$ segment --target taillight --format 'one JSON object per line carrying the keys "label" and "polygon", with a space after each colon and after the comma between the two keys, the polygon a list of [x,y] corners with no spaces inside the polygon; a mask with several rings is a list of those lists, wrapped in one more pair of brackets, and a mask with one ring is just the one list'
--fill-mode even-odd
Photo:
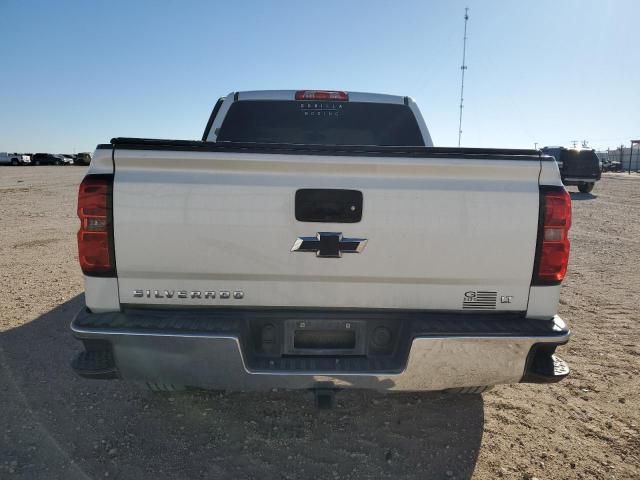
{"label": "taillight", "polygon": [[543,186],[540,190],[541,199],[537,251],[533,285],[558,285],[564,278],[567,270],[570,248],[568,234],[571,224],[571,197],[564,187]]}
{"label": "taillight", "polygon": [[343,91],[332,91],[310,90],[302,90],[296,92],[295,96],[295,100],[316,100],[345,101],[349,100],[348,94]]}
{"label": "taillight", "polygon": [[79,188],[77,213],[80,220],[80,228],[77,235],[80,267],[85,275],[94,276],[115,276],[115,263],[113,243],[112,212],[112,197],[113,175],[89,175],[84,178]]}

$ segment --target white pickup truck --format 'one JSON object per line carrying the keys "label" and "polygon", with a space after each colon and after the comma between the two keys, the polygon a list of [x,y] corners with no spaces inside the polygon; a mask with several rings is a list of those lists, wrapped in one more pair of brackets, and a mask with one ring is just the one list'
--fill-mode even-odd
{"label": "white pickup truck", "polygon": [[4,164],[7,165],[11,165],[15,166],[22,165],[26,165],[31,164],[30,155],[14,153],[0,152],[0,165]]}
{"label": "white pickup truck", "polygon": [[570,201],[553,158],[534,150],[455,148],[434,148],[424,120],[410,97],[345,92],[304,90],[237,92],[218,100],[201,141],[119,138],[98,146],[79,190],[79,261],[84,274],[86,306],[73,319],[71,331],[85,346],[71,364],[82,377],[146,382],[152,389],[169,390],[191,387],[232,390],[369,388],[381,390],[478,392],[495,384],[519,382],[555,382],[568,375],[568,366],[553,353],[570,338],[568,329],[556,313],[569,255]]}

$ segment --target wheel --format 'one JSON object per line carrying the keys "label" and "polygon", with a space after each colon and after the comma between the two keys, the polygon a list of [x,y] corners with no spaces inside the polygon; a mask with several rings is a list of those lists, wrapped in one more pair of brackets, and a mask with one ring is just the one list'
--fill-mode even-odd
{"label": "wheel", "polygon": [[56,160],[55,165],[59,166],[63,164],[62,163],[60,160]]}
{"label": "wheel", "polygon": [[40,160],[35,160],[34,164],[37,166],[41,165],[41,164]]}
{"label": "wheel", "polygon": [[13,166],[17,166],[19,165],[19,161],[15,158],[11,160],[11,165]]}
{"label": "wheel", "polygon": [[579,191],[582,193],[589,193],[593,190],[595,183],[580,183],[578,186]]}

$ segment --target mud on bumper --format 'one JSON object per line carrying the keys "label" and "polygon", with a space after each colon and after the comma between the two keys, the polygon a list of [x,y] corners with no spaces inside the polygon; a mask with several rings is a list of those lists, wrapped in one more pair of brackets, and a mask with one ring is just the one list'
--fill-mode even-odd
{"label": "mud on bumper", "polygon": [[468,313],[362,310],[274,310],[270,309],[174,310],[129,309],[122,312],[94,313],[82,308],[70,324],[74,335],[84,343],[85,350],[72,361],[75,372],[86,378],[121,378],[126,380],[163,383],[224,390],[266,390],[274,388],[301,389],[330,385],[336,388],[363,388],[381,390],[422,391],[523,382],[557,382],[570,372],[565,363],[554,355],[556,347],[567,343],[570,333],[562,319],[538,320],[526,319],[522,314]]}

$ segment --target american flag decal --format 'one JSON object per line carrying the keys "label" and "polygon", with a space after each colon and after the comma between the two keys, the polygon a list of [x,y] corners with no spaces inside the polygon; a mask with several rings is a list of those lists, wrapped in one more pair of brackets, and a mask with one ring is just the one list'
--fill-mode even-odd
{"label": "american flag decal", "polygon": [[468,291],[464,293],[463,305],[463,309],[491,310],[496,308],[497,296],[497,292],[485,291]]}

